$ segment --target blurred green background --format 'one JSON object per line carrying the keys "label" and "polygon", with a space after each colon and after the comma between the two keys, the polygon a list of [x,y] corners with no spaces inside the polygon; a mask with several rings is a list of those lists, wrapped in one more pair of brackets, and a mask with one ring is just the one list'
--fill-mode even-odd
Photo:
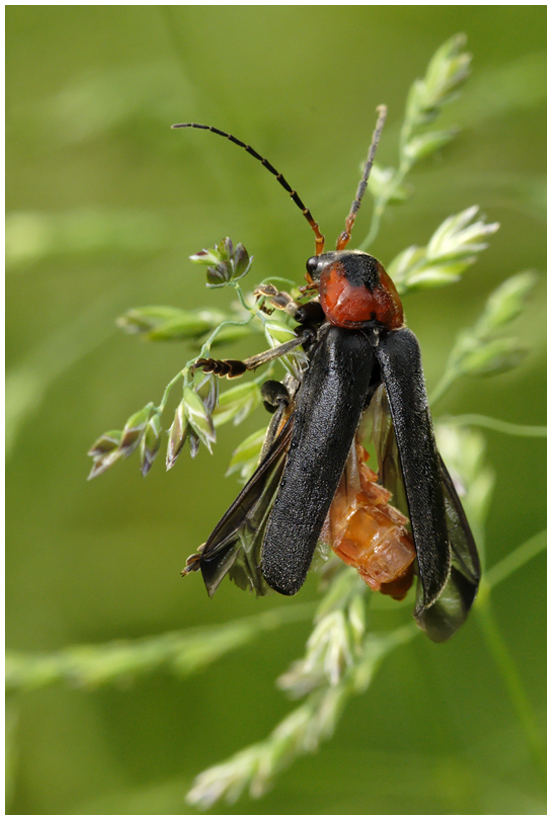
{"label": "blurred green background", "polygon": [[[459,285],[408,297],[407,320],[421,341],[429,389],[436,385],[457,332],[476,318],[488,293],[507,276],[526,268],[545,270],[545,6],[12,6],[7,8],[7,253],[8,446],[7,647],[18,651],[51,652],[70,645],[146,636],[201,624],[215,624],[292,603],[273,596],[259,601],[226,582],[210,602],[199,577],[179,579],[184,559],[204,540],[237,491],[235,479],[222,477],[236,443],[266,422],[262,410],[238,428],[223,427],[213,457],[202,450],[193,463],[185,453],[170,474],[158,462],[144,481],[135,456],[88,485],[86,450],[101,432],[118,427],[149,400],[159,401],[165,384],[192,354],[182,345],[147,344],[115,330],[114,319],[129,307],[150,304],[225,307],[229,294],[205,290],[203,272],[187,256],[229,235],[256,256],[252,284],[271,274],[302,279],[305,259],[313,253],[312,233],[278,186],[249,156],[210,134],[170,131],[172,122],[196,120],[233,132],[270,159],[300,193],[333,244],[352,199],[379,103],[388,103],[389,119],[379,152],[379,163],[394,163],[406,92],[442,41],[463,30],[474,58],[473,74],[459,101],[448,107],[443,122],[463,127],[459,138],[410,176],[416,193],[405,205],[388,213],[372,252],[386,263],[410,243],[425,244],[442,219],[475,203],[503,227]],[[544,814],[542,788],[511,701],[474,616],[449,644],[433,645],[422,636],[390,657],[367,694],[351,702],[335,736],[315,755],[299,759],[262,800],[215,806],[212,813],[248,814]],[[90,691],[60,685],[17,694],[9,704],[14,756],[10,814],[196,814],[182,799],[197,772],[267,735],[291,707],[273,682],[302,651],[311,626],[309,620],[271,633],[186,680],[162,673]],[[489,567],[545,526],[544,440],[487,433],[488,455],[498,478],[486,535]],[[516,333],[531,352],[521,368],[497,378],[459,382],[435,411],[439,413],[483,413],[523,425],[545,423],[545,290],[542,278]],[[494,611],[538,725],[545,722],[545,558],[541,554],[492,591]],[[360,212],[352,245],[367,233],[370,201]],[[317,578],[311,576],[298,599],[318,599]],[[405,606],[392,616],[394,626],[411,617]],[[254,352],[244,342],[226,355]]]}

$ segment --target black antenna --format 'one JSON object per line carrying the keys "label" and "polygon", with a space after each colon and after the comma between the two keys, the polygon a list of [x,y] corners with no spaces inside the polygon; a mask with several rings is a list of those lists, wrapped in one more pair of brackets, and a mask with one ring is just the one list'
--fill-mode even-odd
{"label": "black antenna", "polygon": [[355,199],[352,204],[350,211],[346,220],[346,229],[340,235],[337,242],[337,250],[343,250],[349,242],[351,235],[351,230],[361,203],[361,201],[366,190],[369,176],[373,166],[374,158],[385,122],[387,114],[387,108],[384,104],[377,107],[378,117],[368,154],[363,171],[362,178],[358,186]]}
{"label": "black antenna", "polygon": [[321,232],[318,224],[314,219],[309,209],[305,207],[297,192],[293,190],[282,174],[279,173],[268,160],[264,158],[250,146],[230,134],[212,126],[195,123],[182,123],[174,124],[171,128],[192,128],[206,130],[226,138],[243,149],[261,163],[269,172],[275,176],[277,180],[287,192],[296,205],[298,206],[309,223],[316,236],[316,254],[318,255],[322,253],[324,249],[324,237]]}

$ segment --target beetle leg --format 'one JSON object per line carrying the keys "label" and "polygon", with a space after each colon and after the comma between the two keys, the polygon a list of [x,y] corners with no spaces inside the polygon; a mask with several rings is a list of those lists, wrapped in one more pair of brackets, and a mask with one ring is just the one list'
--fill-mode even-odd
{"label": "beetle leg", "polygon": [[298,347],[311,341],[316,333],[310,328],[304,328],[298,336],[278,346],[243,360],[226,359],[220,360],[209,358],[200,358],[194,364],[192,370],[201,369],[205,372],[212,373],[221,377],[236,378],[248,371],[253,370],[275,359],[288,354]]}
{"label": "beetle leg", "polygon": [[281,382],[274,380],[267,380],[261,387],[261,395],[264,406],[268,412],[273,413],[280,407],[285,408],[290,402],[290,395],[286,386]]}
{"label": "beetle leg", "polygon": [[[283,311],[294,318],[300,305],[294,300],[290,294],[285,291],[278,291],[277,288],[269,283],[259,285],[255,288],[254,293],[255,298],[264,297],[268,302],[272,308]],[[264,304],[261,308],[269,313],[273,311]]]}

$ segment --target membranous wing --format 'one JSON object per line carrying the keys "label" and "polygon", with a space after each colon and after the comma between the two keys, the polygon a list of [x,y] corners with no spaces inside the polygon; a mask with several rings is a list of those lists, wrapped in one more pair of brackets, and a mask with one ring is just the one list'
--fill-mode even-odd
{"label": "membranous wing", "polygon": [[370,435],[375,449],[378,467],[378,482],[392,494],[392,502],[396,508],[408,516],[408,507],[405,495],[405,490],[399,457],[398,448],[385,387],[381,382],[371,399],[369,406],[364,418],[364,435]]}
{"label": "membranous wing", "polygon": [[373,398],[372,413],[381,481],[394,495],[394,504],[401,508],[404,497],[416,549],[419,576],[415,618],[431,639],[439,643],[450,637],[465,620],[477,592],[480,575],[480,567],[474,539],[453,482],[437,450],[422,371],[418,341],[410,329],[403,328],[382,335],[376,354],[386,395],[379,388]]}
{"label": "membranous wing", "polygon": [[432,639],[439,642],[445,640],[459,628],[466,618],[477,593],[480,576],[480,563],[472,532],[452,479],[440,456],[441,476],[445,502],[446,515],[451,553],[451,566],[450,575],[439,597],[433,605],[419,614],[416,620]]}
{"label": "membranous wing", "polygon": [[265,453],[256,471],[218,523],[198,554],[190,557],[184,572],[200,569],[208,594],[212,597],[226,573],[240,588],[253,589],[258,594],[264,595],[270,590],[260,571],[261,548],[267,520],[275,498],[285,465],[293,430],[294,418],[292,414]]}

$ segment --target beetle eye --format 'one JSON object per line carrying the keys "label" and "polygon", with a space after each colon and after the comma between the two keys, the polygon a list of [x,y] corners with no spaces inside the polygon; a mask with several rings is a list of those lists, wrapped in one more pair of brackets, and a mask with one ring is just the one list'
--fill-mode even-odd
{"label": "beetle eye", "polygon": [[307,272],[312,276],[316,273],[318,266],[319,260],[319,256],[313,256],[308,259],[306,265]]}

